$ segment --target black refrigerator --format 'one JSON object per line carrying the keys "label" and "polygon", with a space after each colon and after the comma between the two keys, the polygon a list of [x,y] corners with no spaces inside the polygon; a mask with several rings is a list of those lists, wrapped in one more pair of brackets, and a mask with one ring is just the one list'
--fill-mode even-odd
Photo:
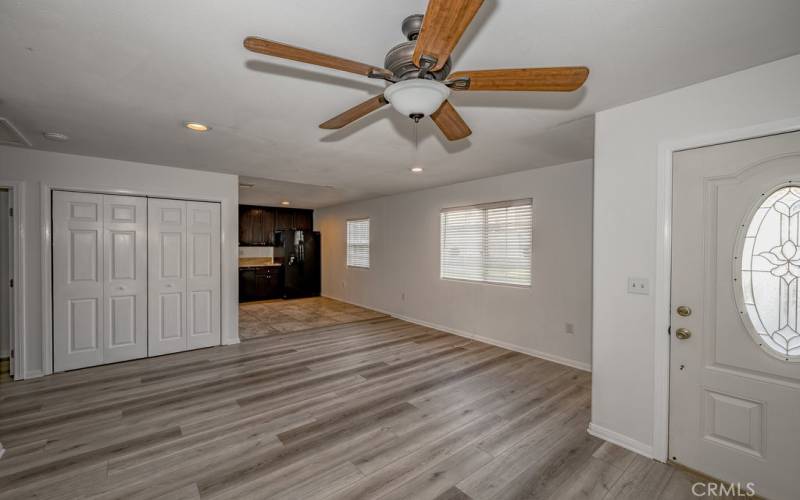
{"label": "black refrigerator", "polygon": [[321,288],[320,267],[320,255],[321,237],[319,232],[309,231],[291,231],[281,231],[280,237],[283,247],[284,277],[283,298],[294,298],[319,296]]}

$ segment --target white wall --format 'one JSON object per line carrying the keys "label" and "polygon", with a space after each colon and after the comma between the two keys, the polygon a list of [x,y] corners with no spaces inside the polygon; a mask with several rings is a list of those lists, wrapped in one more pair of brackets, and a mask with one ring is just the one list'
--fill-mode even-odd
{"label": "white wall", "polygon": [[664,381],[654,375],[656,335],[668,341],[661,324],[656,332],[657,317],[664,317],[669,305],[663,302],[657,311],[654,296],[626,294],[627,277],[633,276],[650,278],[653,290],[665,289],[667,279],[656,283],[658,241],[664,241],[663,228],[658,228],[659,210],[664,214],[667,200],[666,191],[658,193],[659,148],[709,135],[800,117],[800,56],[795,56],[596,114],[595,142],[594,236],[593,385],[592,428],[645,454],[664,451],[665,434],[654,425],[659,401],[654,398],[654,387]]}
{"label": "white wall", "polygon": [[237,176],[107,159],[37,151],[19,148],[0,147],[0,179],[25,181],[25,222],[26,248],[24,276],[26,304],[25,377],[40,375],[44,369],[42,346],[43,336],[42,285],[42,184],[57,188],[69,188],[111,192],[123,191],[132,194],[147,194],[157,196],[216,201],[221,201],[222,219],[222,335],[224,343],[238,343],[238,180]]}
{"label": "white wall", "polygon": [[10,288],[7,286],[10,279],[10,262],[9,262],[11,246],[10,245],[9,221],[8,212],[10,205],[9,201],[10,197],[8,191],[4,190],[0,190],[0,358],[7,358],[10,354],[10,329],[9,316],[11,308],[11,299]]}
{"label": "white wall", "polygon": [[[315,214],[315,225],[322,235],[322,294],[454,332],[480,337],[494,343],[525,352],[539,354],[586,369],[590,368],[591,287],[592,161],[586,161],[532,170],[317,210]],[[441,208],[527,197],[533,198],[533,251],[532,286],[528,288],[440,280],[440,212]],[[371,223],[371,269],[347,269],[345,262],[346,243],[345,232],[346,219],[369,216]],[[566,322],[574,324],[575,334],[564,333]]]}

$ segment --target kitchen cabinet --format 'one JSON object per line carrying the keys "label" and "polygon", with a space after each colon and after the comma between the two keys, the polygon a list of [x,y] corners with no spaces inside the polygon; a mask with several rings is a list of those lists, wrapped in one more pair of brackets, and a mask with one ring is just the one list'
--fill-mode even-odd
{"label": "kitchen cabinet", "polygon": [[240,246],[271,246],[273,243],[273,233],[275,229],[275,213],[273,207],[265,207],[241,205],[239,208],[239,242]]}
{"label": "kitchen cabinet", "polygon": [[280,266],[260,266],[258,267],[242,267],[239,271],[239,302],[245,302],[281,298],[283,295],[283,289],[281,277],[282,269]]}
{"label": "kitchen cabinet", "polygon": [[313,230],[313,210],[295,210],[294,217],[294,227],[293,229],[305,231],[309,231]]}
{"label": "kitchen cabinet", "polygon": [[275,230],[277,231],[290,230],[294,229],[294,217],[295,209],[289,209],[277,208],[275,216]]}
{"label": "kitchen cabinet", "polygon": [[269,207],[245,205],[239,205],[239,246],[281,246],[280,242],[276,240],[275,231],[303,230],[309,231],[313,229],[313,210]]}
{"label": "kitchen cabinet", "polygon": [[257,295],[256,284],[256,273],[254,268],[240,268],[239,273],[239,302],[246,302],[254,300]]}

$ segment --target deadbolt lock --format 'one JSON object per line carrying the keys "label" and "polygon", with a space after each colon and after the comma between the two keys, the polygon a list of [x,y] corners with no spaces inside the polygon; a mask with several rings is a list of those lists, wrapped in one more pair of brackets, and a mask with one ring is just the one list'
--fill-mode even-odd
{"label": "deadbolt lock", "polygon": [[692,334],[691,331],[685,328],[678,328],[675,333],[677,338],[681,340],[686,340],[690,338]]}
{"label": "deadbolt lock", "polygon": [[677,307],[676,311],[679,316],[686,317],[691,315],[692,311],[690,307],[681,305]]}

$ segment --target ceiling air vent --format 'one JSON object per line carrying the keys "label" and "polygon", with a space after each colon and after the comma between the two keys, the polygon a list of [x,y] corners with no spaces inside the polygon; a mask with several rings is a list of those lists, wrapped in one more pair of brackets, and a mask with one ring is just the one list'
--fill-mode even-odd
{"label": "ceiling air vent", "polygon": [[15,128],[11,122],[4,118],[0,117],[0,145],[10,145],[15,146],[30,147],[31,143]]}

